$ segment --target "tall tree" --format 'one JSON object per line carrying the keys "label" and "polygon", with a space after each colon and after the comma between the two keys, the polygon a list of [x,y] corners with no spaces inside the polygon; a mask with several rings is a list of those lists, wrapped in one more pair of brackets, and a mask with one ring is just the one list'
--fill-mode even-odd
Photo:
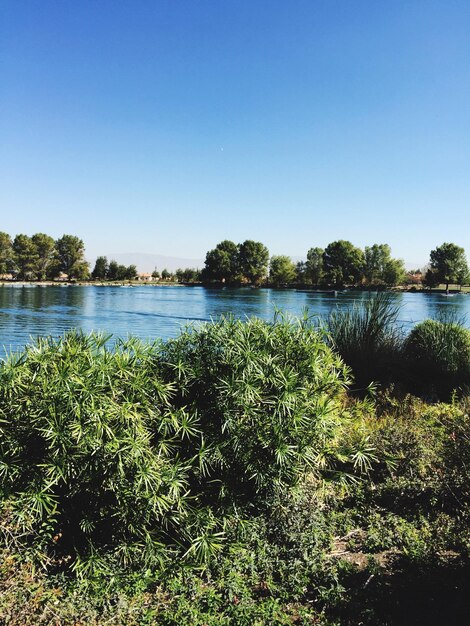
{"label": "tall tree", "polygon": [[8,272],[13,269],[13,252],[12,241],[10,235],[4,232],[0,232],[0,274],[4,274]]}
{"label": "tall tree", "polygon": [[464,249],[452,243],[445,243],[430,252],[430,265],[432,270],[435,270],[437,277],[441,283],[445,283],[447,291],[450,283],[461,285],[468,280],[469,274],[469,270]]}
{"label": "tall tree", "polygon": [[18,277],[25,280],[30,280],[35,278],[35,271],[37,263],[37,253],[36,248],[32,240],[29,236],[22,234],[18,234],[15,238],[13,242],[14,261],[18,272]]}
{"label": "tall tree", "polygon": [[403,284],[405,282],[406,272],[404,261],[401,259],[391,258],[387,263],[384,269],[383,277],[383,281],[386,286],[394,286]]}
{"label": "tall tree", "polygon": [[84,255],[84,245],[81,239],[72,235],[64,235],[56,241],[56,255],[58,262],[58,271],[67,274],[69,278],[76,278],[80,279],[85,278],[88,272],[88,265],[85,260]]}
{"label": "tall tree", "polygon": [[364,275],[366,280],[369,285],[382,285],[393,286],[398,284],[404,280],[405,272],[403,260],[391,258],[391,247],[387,244],[375,244],[370,247],[365,247]]}
{"label": "tall tree", "polygon": [[50,236],[43,233],[35,233],[31,239],[35,249],[35,275],[40,280],[44,280],[48,277],[49,271],[53,264],[55,252],[55,240]]}
{"label": "tall tree", "polygon": [[119,272],[119,265],[114,259],[110,261],[108,268],[107,274],[107,278],[112,281],[114,280],[118,280]]}
{"label": "tall tree", "polygon": [[107,277],[108,271],[108,262],[106,256],[101,256],[96,259],[94,268],[92,274],[92,278],[96,280],[103,280]]}
{"label": "tall tree", "polygon": [[296,265],[296,281],[299,283],[305,283],[306,281],[307,275],[306,266],[306,262],[302,261],[298,261]]}
{"label": "tall tree", "polygon": [[325,274],[328,282],[336,286],[343,286],[347,284],[357,284],[360,280],[362,275],[364,263],[364,254],[362,250],[354,246],[351,242],[344,240],[339,240],[329,244],[326,248],[323,257]]}
{"label": "tall tree", "polygon": [[269,256],[269,251],[262,243],[251,240],[247,240],[239,246],[239,267],[241,275],[251,283],[256,285],[260,283],[267,275]]}
{"label": "tall tree", "polygon": [[323,261],[324,249],[317,247],[308,250],[307,254],[306,269],[306,273],[309,279],[313,285],[319,285],[323,277],[324,272]]}
{"label": "tall tree", "polygon": [[125,273],[125,278],[128,280],[134,280],[137,276],[137,269],[136,265],[132,264],[126,268]]}
{"label": "tall tree", "polygon": [[296,277],[296,267],[289,256],[279,255],[277,256],[272,256],[270,260],[269,281],[276,286],[288,284],[294,281]]}
{"label": "tall tree", "polygon": [[238,272],[238,256],[239,252],[238,247],[235,243],[229,240],[225,240],[217,244],[216,248],[207,252],[205,262],[205,267],[203,271],[204,279],[208,281],[227,282],[232,282],[236,280]]}
{"label": "tall tree", "polygon": [[436,270],[428,267],[426,271],[422,282],[424,286],[430,289],[438,287],[441,281]]}

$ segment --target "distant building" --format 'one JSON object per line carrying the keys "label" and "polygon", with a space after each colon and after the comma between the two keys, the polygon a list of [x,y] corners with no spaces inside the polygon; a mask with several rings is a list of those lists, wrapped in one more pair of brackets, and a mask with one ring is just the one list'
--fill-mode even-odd
{"label": "distant building", "polygon": [[151,273],[147,273],[145,272],[143,273],[139,273],[137,276],[137,280],[141,281],[142,282],[158,282],[160,278],[154,277]]}
{"label": "distant building", "polygon": [[5,281],[10,281],[15,279],[15,276],[11,273],[7,273],[3,274],[0,274],[0,280]]}
{"label": "distant building", "polygon": [[417,271],[413,272],[408,272],[406,276],[406,283],[410,285],[418,285],[422,283],[423,279],[423,275],[421,271]]}

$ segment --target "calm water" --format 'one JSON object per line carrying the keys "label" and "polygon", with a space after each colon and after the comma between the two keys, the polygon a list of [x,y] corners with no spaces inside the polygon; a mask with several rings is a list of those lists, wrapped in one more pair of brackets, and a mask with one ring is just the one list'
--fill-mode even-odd
{"label": "calm water", "polygon": [[[335,296],[327,294],[315,294],[285,290],[255,289],[217,289],[143,286],[139,287],[51,286],[0,286],[0,354],[22,347],[33,337],[41,335],[57,336],[72,328],[79,328],[85,331],[100,330],[121,337],[133,335],[146,339],[173,337],[177,335],[181,326],[188,322],[201,322],[229,313],[239,317],[256,316],[271,320],[276,308],[299,316],[306,307],[311,314],[324,315],[336,306],[345,307],[368,297],[361,293],[346,293]],[[441,311],[451,311],[460,317],[466,317],[466,325],[470,325],[470,295],[457,295],[449,297],[442,295],[394,294],[395,302],[401,306],[400,321],[409,326],[425,318],[434,317]]]}

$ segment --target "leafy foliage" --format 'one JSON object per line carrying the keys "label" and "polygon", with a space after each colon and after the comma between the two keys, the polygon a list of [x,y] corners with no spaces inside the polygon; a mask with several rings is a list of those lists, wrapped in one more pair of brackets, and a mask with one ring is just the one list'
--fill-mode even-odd
{"label": "leafy foliage", "polygon": [[363,273],[364,259],[364,254],[362,250],[354,246],[351,242],[343,240],[339,240],[329,244],[325,249],[323,256],[323,267],[327,282],[337,286],[343,286],[347,284],[354,284],[358,283]]}
{"label": "leafy foliage", "polygon": [[369,285],[382,285],[393,286],[401,283],[405,276],[404,262],[400,260],[392,258],[390,246],[386,244],[375,244],[370,247],[365,246],[365,254],[364,275],[366,280]]}
{"label": "leafy foliage", "polygon": [[243,494],[251,499],[272,490],[276,486],[288,486],[296,483],[306,470],[317,471],[327,462],[326,453],[334,444],[341,411],[341,397],[348,383],[348,370],[326,345],[320,333],[310,327],[307,320],[291,322],[282,318],[270,324],[254,318],[245,322],[228,318],[187,331],[178,338],[165,343],[162,355],[167,381],[177,380],[176,405],[184,408],[191,414],[197,413],[205,444],[199,451],[204,470],[210,478],[222,481],[223,491],[227,489],[233,494]]}
{"label": "leafy foliage", "polygon": [[104,347],[105,338],[97,335],[88,336],[72,333],[57,342],[41,340],[4,364],[0,371],[0,461],[3,497],[13,500],[17,524],[33,534],[37,544],[45,544],[43,558],[66,559],[74,558],[73,567],[84,574],[100,564],[100,551],[110,549],[121,562],[131,561],[135,554],[145,561],[157,552],[161,543],[188,514],[187,466],[172,450],[174,432],[185,415],[171,411],[172,385],[162,383],[154,371],[155,348],[132,341],[118,345],[114,351]]}
{"label": "leafy foliage", "polygon": [[322,280],[324,271],[324,263],[323,258],[324,252],[323,248],[315,247],[308,250],[307,254],[307,258],[305,270],[307,276],[313,285],[319,285]]}
{"label": "leafy foliage", "polygon": [[467,389],[470,384],[470,331],[462,326],[450,320],[426,320],[415,326],[407,338],[405,345],[405,353],[409,361],[410,372],[414,372],[414,381],[417,389],[437,392],[441,396],[448,396],[455,389]]}
{"label": "leafy foliage", "polygon": [[448,290],[449,283],[463,284],[469,278],[469,270],[465,256],[464,249],[452,243],[445,243],[430,252],[430,258],[431,270],[434,270],[438,281],[445,283]]}
{"label": "leafy foliage", "polygon": [[224,240],[217,245],[215,249],[208,251],[206,255],[205,266],[203,273],[204,280],[209,281],[215,281],[231,283],[237,279],[239,271],[239,247],[233,242],[228,240]]}
{"label": "leafy foliage", "polygon": [[267,276],[268,272],[269,251],[263,243],[250,240],[245,240],[239,247],[239,269],[241,276],[253,284],[258,284]]}
{"label": "leafy foliage", "polygon": [[65,234],[56,241],[56,271],[65,273],[70,278],[82,279],[88,277],[88,265],[84,257],[84,243],[79,237]]}
{"label": "leafy foliage", "polygon": [[57,341],[41,339],[4,363],[0,369],[0,474],[3,499],[12,506],[15,523],[43,563],[71,565],[82,578],[108,570],[113,564],[151,564],[173,551],[199,562],[206,562],[223,544],[226,519],[233,515],[235,505],[262,507],[280,490],[288,493],[308,471],[320,477],[332,472],[345,455],[339,439],[342,396],[347,385],[347,369],[306,322],[278,320],[271,324],[259,320],[239,321],[226,319],[191,330],[164,344],[144,344],[134,339],[107,347],[105,336],[71,333]]}
{"label": "leafy foliage", "polygon": [[8,272],[12,269],[13,265],[13,259],[14,255],[11,237],[8,233],[2,232],[0,230],[0,274],[4,274]]}
{"label": "leafy foliage", "polygon": [[296,267],[290,257],[283,255],[276,255],[271,257],[270,261],[269,278],[269,282],[275,286],[286,285],[293,282],[296,277]]}

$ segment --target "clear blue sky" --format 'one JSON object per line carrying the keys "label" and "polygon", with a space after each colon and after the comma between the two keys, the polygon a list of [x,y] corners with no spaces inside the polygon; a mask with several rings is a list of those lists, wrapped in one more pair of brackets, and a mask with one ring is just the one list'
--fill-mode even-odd
{"label": "clear blue sky", "polygon": [[225,237],[238,242],[250,238],[263,241],[273,254],[305,255],[308,248],[343,238],[361,246],[388,241],[394,254],[416,265],[427,261],[430,249],[448,240],[464,246],[470,259],[470,2],[466,0],[281,0],[2,0],[0,4],[0,230],[15,233],[79,234],[85,241],[88,257],[111,252],[142,252],[198,258]]}

